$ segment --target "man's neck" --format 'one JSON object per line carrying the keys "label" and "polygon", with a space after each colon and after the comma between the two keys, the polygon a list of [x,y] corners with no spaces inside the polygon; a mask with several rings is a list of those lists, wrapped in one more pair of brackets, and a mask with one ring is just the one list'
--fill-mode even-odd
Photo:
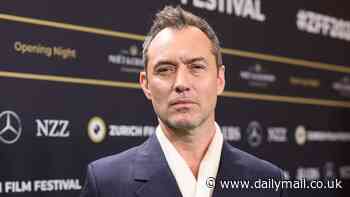
{"label": "man's neck", "polygon": [[167,127],[164,124],[160,123],[163,131],[166,136],[186,162],[190,168],[194,176],[197,178],[200,164],[205,155],[210,144],[211,143],[216,131],[215,123],[213,119],[212,121],[208,121],[204,122],[201,126],[185,133],[178,134]]}

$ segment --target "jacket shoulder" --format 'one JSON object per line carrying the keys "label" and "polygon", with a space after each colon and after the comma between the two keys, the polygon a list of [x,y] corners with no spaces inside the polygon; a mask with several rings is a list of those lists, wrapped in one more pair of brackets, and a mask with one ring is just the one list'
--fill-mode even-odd
{"label": "jacket shoulder", "polygon": [[[133,178],[132,171],[132,165],[130,165],[134,160],[138,150],[140,146],[136,146],[123,152],[102,158],[95,161],[89,164],[88,167],[86,181],[86,188],[83,189],[87,191],[86,193],[98,193],[98,196],[114,196],[112,195],[122,196],[126,194]],[[84,197],[90,195],[83,195]]]}
{"label": "jacket shoulder", "polygon": [[117,170],[123,170],[123,169],[128,167],[135,157],[135,156],[139,147],[140,146],[136,146],[136,147],[131,148],[120,153],[104,157],[90,163],[89,166],[90,166],[96,171],[103,173],[103,171],[109,171],[112,169]]}
{"label": "jacket shoulder", "polygon": [[251,154],[244,151],[238,149],[228,144],[228,152],[234,157],[234,161],[235,165],[237,165],[242,169],[244,174],[249,177],[255,178],[259,177],[260,178],[274,178],[279,179],[283,178],[282,175],[282,170],[278,167],[270,162],[259,158]]}

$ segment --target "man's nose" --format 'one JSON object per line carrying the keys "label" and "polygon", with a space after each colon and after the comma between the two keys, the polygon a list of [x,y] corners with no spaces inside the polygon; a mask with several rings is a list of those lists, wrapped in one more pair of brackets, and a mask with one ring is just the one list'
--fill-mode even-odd
{"label": "man's nose", "polygon": [[190,75],[189,71],[185,65],[180,65],[182,66],[179,66],[177,71],[176,74],[175,82],[174,87],[176,92],[179,93],[181,93],[190,90]]}

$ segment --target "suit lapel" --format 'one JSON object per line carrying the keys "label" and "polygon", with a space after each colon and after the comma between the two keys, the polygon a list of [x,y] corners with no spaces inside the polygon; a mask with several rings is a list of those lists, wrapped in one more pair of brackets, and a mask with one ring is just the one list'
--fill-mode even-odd
{"label": "suit lapel", "polygon": [[141,197],[168,196],[181,196],[180,192],[175,179],[170,170],[166,161],[164,154],[156,137],[156,135],[152,135],[139,149],[137,153],[133,167],[133,173],[134,180],[138,186],[136,192],[136,196]]}
{"label": "suit lapel", "polygon": [[241,180],[244,176],[245,173],[244,169],[240,163],[240,157],[232,151],[232,147],[228,143],[224,141],[219,167],[218,173],[216,179],[216,185],[213,193],[213,197],[232,197],[233,193],[232,189],[223,189],[221,186],[220,181],[227,180]]}

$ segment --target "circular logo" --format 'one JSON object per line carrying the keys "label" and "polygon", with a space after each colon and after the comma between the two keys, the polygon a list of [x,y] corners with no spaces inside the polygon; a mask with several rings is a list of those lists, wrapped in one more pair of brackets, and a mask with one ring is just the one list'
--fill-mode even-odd
{"label": "circular logo", "polygon": [[300,145],[304,145],[306,142],[307,138],[307,134],[306,130],[304,126],[299,126],[296,128],[295,135],[295,139],[297,144]]}
{"label": "circular logo", "polygon": [[256,64],[253,68],[254,71],[258,73],[260,73],[262,70],[262,66],[260,64]]}
{"label": "circular logo", "polygon": [[258,122],[254,121],[248,125],[247,132],[247,138],[248,144],[252,147],[258,147],[262,142],[262,135],[263,131],[262,128]]}
{"label": "circular logo", "polygon": [[14,143],[18,140],[21,135],[22,130],[22,126],[21,121],[19,117],[15,112],[11,111],[5,111],[1,113],[0,114],[0,141],[1,141],[6,144],[10,144]]}
{"label": "circular logo", "polygon": [[107,131],[105,122],[104,121],[102,118],[96,116],[92,118],[91,118],[88,124],[88,128],[87,129],[89,138],[95,143],[100,143],[105,139]]}
{"label": "circular logo", "polygon": [[206,186],[210,189],[214,188],[215,186],[215,178],[213,177],[209,177],[206,181]]}
{"label": "circular logo", "polygon": [[129,47],[129,53],[133,56],[139,55],[138,54],[138,50],[137,46],[133,45]]}

